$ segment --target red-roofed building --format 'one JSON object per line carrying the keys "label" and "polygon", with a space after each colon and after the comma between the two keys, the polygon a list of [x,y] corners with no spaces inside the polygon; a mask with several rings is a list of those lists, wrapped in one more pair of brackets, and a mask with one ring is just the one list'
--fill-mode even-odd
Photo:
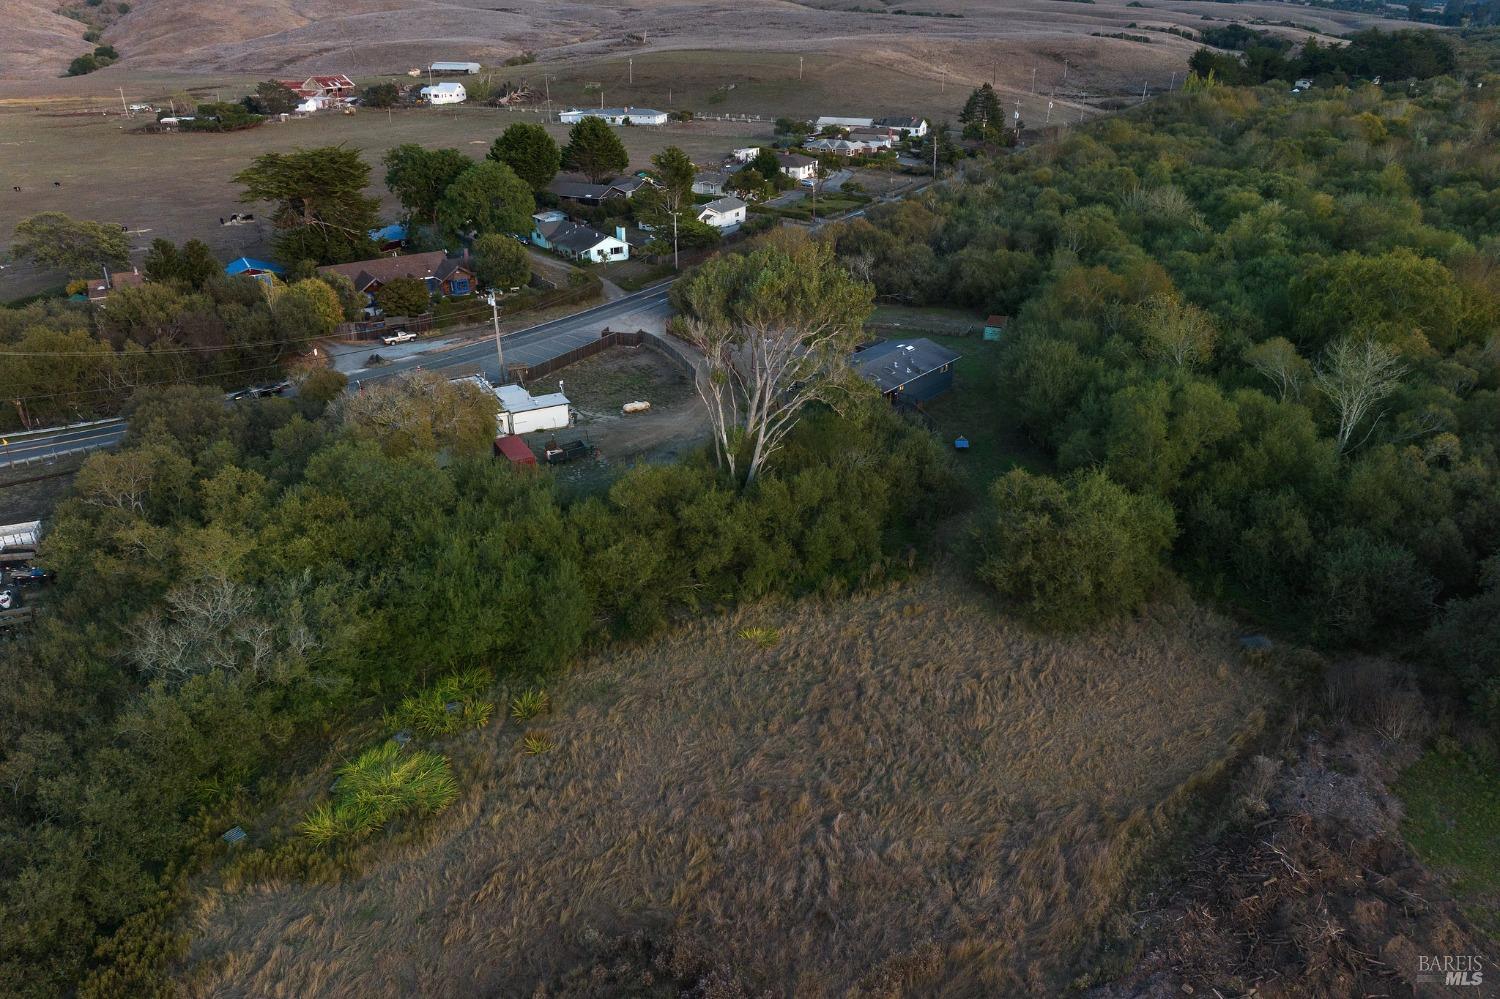
{"label": "red-roofed building", "polygon": [[345,103],[356,92],[357,88],[353,81],[344,74],[337,75],[316,75],[300,80],[282,80],[278,81],[299,96],[305,104],[311,103],[316,110]]}
{"label": "red-roofed building", "polygon": [[144,283],[146,277],[135,270],[128,272],[107,273],[104,278],[88,281],[88,300],[97,305],[102,305],[112,292],[125,287],[135,287]]}

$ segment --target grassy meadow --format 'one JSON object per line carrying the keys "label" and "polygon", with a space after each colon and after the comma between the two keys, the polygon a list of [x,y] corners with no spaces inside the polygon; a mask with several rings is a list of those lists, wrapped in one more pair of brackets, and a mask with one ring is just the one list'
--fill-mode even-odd
{"label": "grassy meadow", "polygon": [[[221,884],[200,891],[190,920],[191,965],[180,981],[187,995],[525,995],[591,974],[626,940],[645,938],[670,951],[682,975],[726,967],[754,994],[987,994],[1052,991],[1067,983],[1091,944],[1121,930],[1113,906],[1193,788],[1214,777],[1261,724],[1268,691],[1238,650],[1230,623],[1189,606],[1160,606],[1144,617],[1073,639],[1042,638],[1000,618],[977,593],[929,575],[848,598],[754,605],[688,624],[658,641],[589,658],[550,690],[554,713],[519,722],[506,718],[444,744],[463,792],[415,841],[399,837],[364,855],[359,872],[336,885],[280,881]],[[614,978],[613,985],[652,995],[645,982]]]}

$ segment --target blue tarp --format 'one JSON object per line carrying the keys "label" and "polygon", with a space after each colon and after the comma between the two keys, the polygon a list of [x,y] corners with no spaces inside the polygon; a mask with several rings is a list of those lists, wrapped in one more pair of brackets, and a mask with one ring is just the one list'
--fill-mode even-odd
{"label": "blue tarp", "polygon": [[279,276],[285,274],[285,269],[281,266],[272,262],[246,257],[242,257],[228,263],[225,268],[225,273],[230,276],[234,276],[251,272],[268,272]]}
{"label": "blue tarp", "polygon": [[405,242],[407,238],[407,227],[401,223],[392,223],[380,228],[370,230],[369,235],[372,240],[381,244],[400,242]]}

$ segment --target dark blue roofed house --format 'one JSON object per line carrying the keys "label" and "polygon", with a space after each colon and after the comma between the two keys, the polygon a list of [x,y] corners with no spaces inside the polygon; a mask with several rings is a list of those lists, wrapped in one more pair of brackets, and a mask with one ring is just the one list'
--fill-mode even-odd
{"label": "dark blue roofed house", "polygon": [[961,355],[927,339],[884,340],[855,353],[849,362],[856,372],[873,383],[893,404],[920,407],[952,388],[953,364]]}

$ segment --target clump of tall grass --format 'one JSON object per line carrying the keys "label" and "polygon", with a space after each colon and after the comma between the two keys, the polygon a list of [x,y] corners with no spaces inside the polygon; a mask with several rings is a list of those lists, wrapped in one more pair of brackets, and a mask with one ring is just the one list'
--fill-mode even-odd
{"label": "clump of tall grass", "polygon": [[448,806],[457,797],[458,789],[446,757],[423,751],[404,753],[399,745],[389,741],[367,751],[339,770],[339,781],[332,800],[315,808],[299,826],[299,831],[315,844],[359,839],[378,831],[394,819],[409,814],[433,814]]}
{"label": "clump of tall grass", "polygon": [[751,642],[762,648],[771,648],[780,641],[780,633],[778,629],[760,626],[752,626],[740,629],[737,637]]}
{"label": "clump of tall grass", "polygon": [[429,737],[448,735],[487,724],[492,714],[494,705],[479,696],[489,685],[490,679],[482,670],[472,669],[439,680],[433,686],[404,698],[395,713],[393,727],[411,729]]}
{"label": "clump of tall grass", "polygon": [[524,735],[521,743],[523,751],[528,755],[540,755],[550,751],[554,746],[547,733],[539,732],[529,732]]}
{"label": "clump of tall grass", "polygon": [[548,712],[551,706],[550,697],[545,690],[537,689],[529,689],[513,697],[511,704],[511,714],[517,721],[525,722]]}

